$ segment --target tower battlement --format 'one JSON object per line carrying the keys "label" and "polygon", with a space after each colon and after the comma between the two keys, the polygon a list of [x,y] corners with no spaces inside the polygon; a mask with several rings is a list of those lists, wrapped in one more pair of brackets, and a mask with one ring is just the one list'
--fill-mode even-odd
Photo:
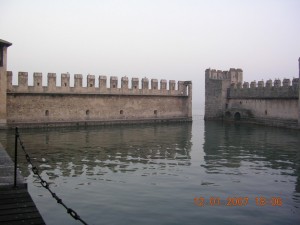
{"label": "tower battlement", "polygon": [[218,70],[208,68],[210,69],[206,69],[205,74],[205,79],[208,80],[208,79],[215,80],[228,80],[232,83],[236,83],[244,81],[243,80],[243,70],[239,68],[238,69],[232,68],[231,68],[227,71]]}

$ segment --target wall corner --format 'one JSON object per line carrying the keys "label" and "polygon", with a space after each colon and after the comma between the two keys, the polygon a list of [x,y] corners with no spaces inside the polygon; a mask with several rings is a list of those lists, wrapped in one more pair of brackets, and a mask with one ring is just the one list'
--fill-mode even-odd
{"label": "wall corner", "polygon": [[0,128],[2,127],[6,127],[7,123],[7,48],[12,45],[12,44],[6,41],[0,39]]}

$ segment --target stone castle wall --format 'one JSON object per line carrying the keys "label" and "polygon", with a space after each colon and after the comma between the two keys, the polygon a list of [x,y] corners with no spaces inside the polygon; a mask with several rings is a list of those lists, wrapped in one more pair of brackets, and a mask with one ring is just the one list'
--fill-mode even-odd
{"label": "stone castle wall", "polygon": [[[265,99],[230,99],[228,102],[228,107],[224,114],[225,120],[239,120],[247,122],[262,124],[277,126],[296,128],[298,127],[298,99],[275,99],[277,98],[269,99]],[[239,119],[237,115],[241,115]]]}
{"label": "stone castle wall", "polygon": [[206,82],[205,85],[205,119],[237,120],[247,122],[294,128],[300,129],[300,116],[299,95],[300,91],[299,86],[299,78],[295,78],[291,81],[288,79],[281,80],[277,79],[273,81],[271,80],[263,81],[244,82],[242,78],[243,77],[242,70],[238,69],[237,70],[231,69],[228,71],[220,71],[207,69],[205,75]]}
{"label": "stone castle wall", "polygon": [[169,80],[169,88],[167,88],[167,80],[160,80],[160,89],[157,78],[150,81],[146,78],[142,79],[141,90],[139,87],[139,78],[132,78],[130,88],[127,77],[122,77],[120,88],[118,88],[118,77],[110,77],[110,86],[107,88],[107,76],[98,76],[98,87],[95,87],[96,77],[92,75],[87,75],[87,87],[82,86],[82,75],[78,74],[74,76],[74,87],[70,87],[70,74],[61,74],[61,85],[56,87],[56,74],[50,72],[47,77],[48,81],[47,87],[42,85],[42,73],[34,73],[33,78],[33,86],[28,86],[28,73],[24,72],[18,72],[18,86],[12,85],[12,72],[7,71],[7,125],[12,126],[16,125],[23,126],[55,126],[75,124],[92,124],[144,122],[167,121],[191,121],[192,115],[192,107],[191,103],[192,95],[192,86],[191,82],[178,81],[177,86],[174,80]]}

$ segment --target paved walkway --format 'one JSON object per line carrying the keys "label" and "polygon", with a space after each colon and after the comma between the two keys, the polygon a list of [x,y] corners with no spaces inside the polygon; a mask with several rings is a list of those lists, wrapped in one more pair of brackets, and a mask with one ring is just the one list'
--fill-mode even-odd
{"label": "paved walkway", "polygon": [[19,171],[17,171],[17,188],[14,188],[14,164],[9,156],[6,151],[0,143],[0,225],[22,225],[20,224],[44,225],[45,224],[32,199],[27,190],[27,185],[24,179],[21,175]]}
{"label": "paved walkway", "polygon": [[[6,151],[0,143],[0,189],[7,188],[12,188],[14,184],[14,163],[9,156]],[[17,173],[17,183],[19,187],[25,187],[25,189],[27,185],[22,176],[21,176],[19,170]]]}

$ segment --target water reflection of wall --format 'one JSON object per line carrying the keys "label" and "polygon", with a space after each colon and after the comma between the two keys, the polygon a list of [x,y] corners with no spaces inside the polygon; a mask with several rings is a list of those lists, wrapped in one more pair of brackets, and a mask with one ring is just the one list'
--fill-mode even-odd
{"label": "water reflection of wall", "polygon": [[[162,171],[179,165],[190,165],[191,137],[191,132],[192,124],[184,123],[163,125],[162,124],[102,127],[90,127],[87,129],[76,129],[72,128],[64,129],[34,130],[21,130],[20,133],[27,150],[42,171],[46,171],[50,179],[59,176],[76,176],[84,174],[91,175],[102,175],[109,172],[133,172],[143,169],[148,172],[151,171],[155,172],[154,168]],[[12,131],[7,131],[6,137],[1,140],[11,156],[13,155],[14,137]],[[27,164],[20,153],[21,170],[28,175]]]}
{"label": "water reflection of wall", "polygon": [[203,165],[207,170],[208,173],[219,173],[223,174],[234,173],[238,173],[238,168],[242,166],[242,163],[253,163],[257,169],[262,166],[278,170],[283,174],[285,173],[292,176],[297,176],[296,191],[300,193],[300,153],[299,149],[300,141],[300,132],[294,130],[247,125],[232,124],[208,121],[205,124],[205,132],[204,153],[205,165]]}

